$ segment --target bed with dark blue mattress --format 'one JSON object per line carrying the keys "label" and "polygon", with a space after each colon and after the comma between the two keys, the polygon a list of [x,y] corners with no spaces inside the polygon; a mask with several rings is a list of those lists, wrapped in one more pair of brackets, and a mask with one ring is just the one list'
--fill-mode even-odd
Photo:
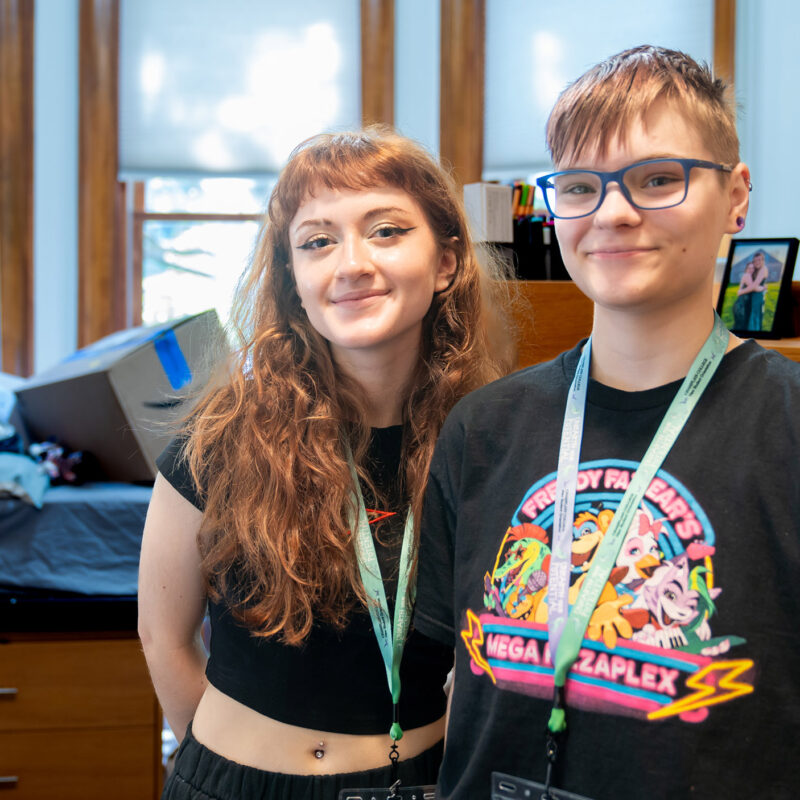
{"label": "bed with dark blue mattress", "polygon": [[45,494],[42,510],[13,498],[0,498],[0,631],[134,630],[136,625],[137,570],[143,525],[152,487],[119,483],[94,483],[80,487],[62,486],[50,488]]}

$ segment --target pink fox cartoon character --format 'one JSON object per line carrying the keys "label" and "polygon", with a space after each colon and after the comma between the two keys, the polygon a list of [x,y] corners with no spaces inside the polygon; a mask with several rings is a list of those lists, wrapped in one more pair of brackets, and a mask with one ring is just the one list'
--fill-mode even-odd
{"label": "pink fox cartoon character", "polygon": [[[700,609],[700,592],[689,588],[690,574],[687,555],[683,554],[670,561],[663,562],[643,584],[641,590],[649,615],[649,622],[633,634],[633,640],[667,649],[684,648],[689,644],[685,631],[690,628],[698,639],[708,641],[712,636],[706,615]],[[722,589],[716,588],[708,591],[710,598],[716,598]],[[695,625],[699,613],[703,613],[703,619]]]}

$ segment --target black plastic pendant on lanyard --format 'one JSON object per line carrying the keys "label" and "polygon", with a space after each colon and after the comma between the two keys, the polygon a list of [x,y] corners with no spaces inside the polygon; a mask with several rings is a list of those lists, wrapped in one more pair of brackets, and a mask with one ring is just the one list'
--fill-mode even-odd
{"label": "black plastic pendant on lanyard", "polygon": [[397,743],[403,736],[399,718],[399,702],[401,686],[399,671],[406,637],[410,623],[413,586],[410,578],[413,553],[413,516],[410,508],[405,521],[401,551],[393,625],[390,619],[384,586],[357,473],[351,454],[348,449],[348,461],[354,486],[352,503],[356,511],[349,516],[350,529],[354,537],[356,554],[375,635],[383,658],[393,705],[393,717],[389,733],[392,740],[389,753],[392,786],[384,788],[341,789],[338,800],[433,800],[435,786],[402,787],[398,774],[399,753]]}
{"label": "black plastic pendant on lanyard", "polygon": [[589,798],[564,790],[553,788],[546,784],[493,771],[492,776],[491,800],[592,800]]}
{"label": "black plastic pendant on lanyard", "polygon": [[400,787],[398,782],[387,789],[364,788],[356,789],[344,789],[339,792],[338,800],[435,800],[435,786],[422,786]]}
{"label": "black plastic pendant on lanyard", "polygon": [[[585,344],[570,390],[566,407],[558,465],[556,492],[557,512],[554,519],[549,579],[548,614],[549,645],[554,667],[554,689],[553,704],[546,732],[546,775],[544,784],[496,772],[492,773],[492,800],[514,800],[518,797],[539,800],[589,800],[552,787],[552,773],[557,760],[560,740],[566,729],[565,685],[568,672],[578,656],[587,625],[629,530],[637,509],[650,484],[686,423],[726,352],[729,334],[719,316],[714,314],[714,325],[660,424],[614,514],[612,521],[601,542],[575,602],[569,608],[569,556],[575,496],[591,354],[591,339]],[[501,785],[509,791],[504,794]]]}

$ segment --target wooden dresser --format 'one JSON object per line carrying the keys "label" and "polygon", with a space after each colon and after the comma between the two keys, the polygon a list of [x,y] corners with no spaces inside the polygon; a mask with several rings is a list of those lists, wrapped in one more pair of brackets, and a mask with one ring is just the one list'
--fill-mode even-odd
{"label": "wooden dresser", "polygon": [[0,798],[25,800],[150,800],[159,797],[162,783],[161,754],[161,716],[138,640],[132,632],[112,633],[0,633]]}
{"label": "wooden dresser", "polygon": [[[581,339],[589,335],[592,325],[593,305],[571,281],[517,281],[515,285],[518,292],[514,315],[519,329],[519,368],[554,358],[560,353],[572,347]],[[800,337],[773,340],[765,339],[758,340],[763,347],[775,350],[795,361],[800,362]],[[795,318],[795,330],[800,332],[800,283],[793,283]]]}
{"label": "wooden dresser", "polygon": [[79,487],[57,486],[48,490],[40,510],[15,498],[0,498],[0,800],[157,800],[162,782],[161,717],[137,634],[137,569],[142,529],[151,492],[148,487],[106,483]]}

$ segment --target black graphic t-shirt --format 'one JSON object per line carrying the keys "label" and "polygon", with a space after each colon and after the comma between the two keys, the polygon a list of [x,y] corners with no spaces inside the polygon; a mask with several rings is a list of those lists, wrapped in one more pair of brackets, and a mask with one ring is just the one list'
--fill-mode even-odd
{"label": "black graphic t-shirt", "polygon": [[[800,619],[800,367],[750,341],[728,353],[669,455],[646,492],[594,612],[566,686],[568,730],[555,771],[554,785],[595,799],[797,797],[800,785]],[[466,397],[448,418],[434,456],[422,528],[416,626],[456,649],[456,672],[445,758],[440,779],[440,800],[488,797],[492,770],[545,780],[545,732],[553,691],[553,665],[548,643],[548,581],[557,459],[566,397],[579,355],[578,347],[549,363],[524,370]],[[574,600],[619,502],[681,382],[642,392],[622,392],[590,381],[573,524],[570,599]]]}

